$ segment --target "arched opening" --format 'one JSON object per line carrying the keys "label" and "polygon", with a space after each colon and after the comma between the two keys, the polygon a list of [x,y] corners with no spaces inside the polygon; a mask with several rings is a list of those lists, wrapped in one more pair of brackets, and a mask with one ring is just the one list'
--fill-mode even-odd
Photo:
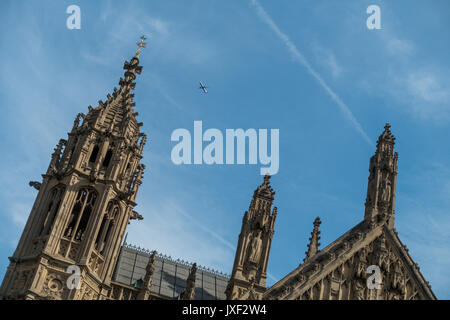
{"label": "arched opening", "polygon": [[101,254],[105,253],[108,245],[113,234],[115,225],[116,225],[117,221],[120,211],[120,207],[118,202],[112,199],[108,204],[105,212],[103,216],[102,222],[96,238],[95,245],[95,249]]}
{"label": "arched opening", "polygon": [[108,168],[110,162],[112,157],[113,152],[112,149],[109,149],[106,154],[104,160],[102,164],[102,167],[107,168]]}
{"label": "arched opening", "polygon": [[97,194],[95,190],[88,188],[81,188],[77,195],[76,201],[72,210],[70,217],[69,223],[64,233],[65,237],[79,241],[83,240],[86,229],[97,198]]}
{"label": "arched opening", "polygon": [[89,160],[90,163],[95,163],[96,160],[98,155],[99,149],[98,145],[95,145],[93,149],[90,157]]}
{"label": "arched opening", "polygon": [[46,212],[44,216],[45,217],[39,234],[41,236],[49,234],[52,228],[57,214],[59,210],[62,199],[65,189],[65,187],[60,185],[53,188],[50,192],[50,196],[48,200],[48,204],[46,207]]}

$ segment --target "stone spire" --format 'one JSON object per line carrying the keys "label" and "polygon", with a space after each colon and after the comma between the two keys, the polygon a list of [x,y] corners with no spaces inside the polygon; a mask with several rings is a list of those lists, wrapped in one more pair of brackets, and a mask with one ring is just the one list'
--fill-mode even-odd
{"label": "stone spire", "polygon": [[241,299],[242,293],[248,290],[253,282],[255,291],[257,296],[261,296],[265,289],[270,248],[274,233],[274,227],[277,214],[277,208],[272,206],[274,199],[275,192],[270,185],[270,175],[266,175],[261,185],[256,188],[248,210],[244,214],[241,230],[238,241],[232,274],[226,290],[227,299]]}
{"label": "stone spire", "polygon": [[[135,95],[131,91],[135,89],[136,83],[134,82],[137,74],[141,74],[143,67],[139,65],[139,56],[143,47],[144,49],[146,44],[143,40],[147,39],[142,35],[141,41],[137,43],[138,47],[136,54],[132,57],[130,61],[125,61],[123,66],[124,74],[119,81],[119,89],[114,87],[112,95],[107,94],[107,101],[99,100],[98,105],[95,109],[89,106],[89,111],[87,115],[79,114],[75,120],[74,129],[78,127],[80,116],[84,119],[84,123],[110,133],[123,134],[131,124],[133,128],[133,135],[138,134],[136,129],[143,125],[136,120],[137,113],[133,109],[136,104],[133,100]],[[138,135],[135,139],[139,138]]]}
{"label": "stone spire", "polygon": [[186,288],[184,292],[183,291],[182,299],[185,300],[194,300],[195,294],[195,285],[197,266],[195,262],[191,267],[189,275],[186,282]]}
{"label": "stone spire", "polygon": [[273,200],[274,198],[275,193],[270,185],[270,180],[271,176],[267,173],[264,177],[263,183],[255,190],[254,195],[254,200],[258,197],[267,199],[268,200]]}
{"label": "stone spire", "polygon": [[320,244],[319,239],[320,241],[320,234],[319,227],[321,223],[320,217],[316,217],[313,224],[314,226],[312,233],[311,231],[311,236],[309,239],[310,241],[308,245],[308,249],[306,253],[305,251],[306,256],[304,260],[304,262],[305,262],[319,252],[319,248]]}
{"label": "stone spire", "polygon": [[141,41],[137,43],[138,47],[139,47],[135,55],[130,62],[125,61],[123,69],[127,71],[125,71],[124,76],[125,79],[120,78],[119,85],[125,90],[134,90],[135,86],[134,80],[136,79],[136,74],[141,74],[142,70],[142,66],[139,66],[139,56],[141,52],[141,48],[145,48],[147,44],[143,41],[146,39],[145,36],[141,36]]}
{"label": "stone spire", "polygon": [[[11,264],[0,288],[0,297],[40,299],[99,299],[109,297],[114,270],[127,225],[131,219],[142,218],[135,210],[137,193],[142,181],[145,166],[141,163],[143,150],[146,141],[145,135],[141,130],[142,122],[138,122],[130,91],[134,89],[136,74],[141,74],[142,68],[139,64],[139,53],[145,45],[143,37],[138,45],[138,50],[129,62],[125,61],[124,67],[125,71],[124,76],[120,81],[120,89],[114,88],[112,95],[108,94],[105,102],[100,100],[97,107],[88,106],[88,114],[79,113],[76,117],[67,139],[60,139],[51,157],[51,161],[42,181],[32,182],[32,186],[38,187],[39,191],[18,245],[11,260]],[[76,265],[81,267],[80,290],[71,290],[66,286],[64,276],[55,270],[52,265],[65,270],[71,265]],[[20,277],[29,280],[18,283],[16,279]],[[150,283],[151,269],[146,283]]]}
{"label": "stone spire", "polygon": [[[97,179],[116,180],[118,189],[123,193],[122,197],[134,202],[137,191],[142,182],[142,178],[145,166],[138,163],[142,156],[143,149],[146,143],[146,136],[141,130],[142,123],[137,120],[138,113],[133,111],[136,103],[133,101],[134,95],[131,91],[135,88],[136,75],[142,73],[142,68],[139,64],[139,57],[141,49],[145,47],[145,37],[141,36],[141,41],[137,43],[139,49],[130,61],[124,61],[124,76],[119,80],[120,89],[114,88],[112,95],[107,94],[107,101],[100,100],[97,107],[88,106],[89,112],[85,115],[80,113],[76,117],[72,131],[69,135],[78,138],[69,140],[65,147],[68,151],[62,159],[65,164],[70,166],[71,160],[75,166],[79,165],[84,168],[92,166],[89,175],[92,182]],[[79,151],[77,143],[85,141],[81,150],[86,149],[92,155],[93,164],[86,160],[90,158],[79,159],[83,163],[75,163],[77,159],[70,160],[72,152]],[[109,169],[103,172],[108,163],[112,163]],[[96,154],[101,161],[95,161]],[[84,120],[80,127],[80,119]],[[58,157],[54,155],[55,163]],[[52,169],[58,166],[50,165]],[[89,150],[95,150],[94,154]]]}
{"label": "stone spire", "polygon": [[377,153],[384,153],[387,155],[393,155],[393,151],[395,142],[395,138],[392,133],[391,134],[390,127],[391,127],[389,123],[386,123],[384,127],[384,131],[379,137],[377,141]]}
{"label": "stone spire", "polygon": [[389,220],[388,226],[392,228],[394,221],[395,192],[397,177],[397,165],[398,155],[394,150],[395,138],[390,130],[390,124],[386,123],[383,133],[379,137],[377,141],[377,148],[375,154],[370,158],[368,185],[365,207],[365,219],[370,226],[381,221]]}

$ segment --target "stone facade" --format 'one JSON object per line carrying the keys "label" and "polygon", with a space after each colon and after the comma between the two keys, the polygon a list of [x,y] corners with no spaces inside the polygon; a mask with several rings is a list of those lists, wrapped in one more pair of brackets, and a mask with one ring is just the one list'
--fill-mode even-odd
{"label": "stone facade", "polygon": [[[111,281],[123,236],[130,219],[142,219],[140,215],[134,211],[136,195],[142,181],[145,166],[140,163],[147,136],[139,131],[142,124],[136,120],[132,91],[136,85],[133,81],[142,70],[139,61],[140,49],[143,45],[143,38],[138,51],[131,61],[124,64],[125,74],[119,81],[120,89],[115,88],[112,96],[108,94],[106,102],[100,101],[96,109],[89,106],[87,114],[78,114],[67,140],[61,139],[55,149],[47,171],[43,176],[42,182],[33,182],[29,184],[39,190],[38,194],[17,247],[12,257],[0,289],[0,297],[4,299],[106,299],[112,291]],[[72,265],[80,266],[80,290],[69,290],[66,282],[69,276],[66,269]]]}
{"label": "stone facade", "polygon": [[[133,279],[138,253],[127,284],[126,247],[121,245],[129,220],[143,218],[134,210],[137,193],[141,184],[145,167],[141,162],[146,135],[139,130],[143,123],[138,122],[133,101],[136,75],[142,71],[139,61],[140,50],[145,45],[143,36],[135,56],[124,64],[125,73],[117,88],[94,108],[90,106],[87,114],[78,114],[67,140],[61,139],[52,154],[50,164],[41,182],[31,181],[30,185],[39,191],[17,247],[12,257],[0,289],[0,299],[110,299],[115,300],[182,299],[189,300],[198,298],[318,300],[371,299],[436,299],[429,285],[399,239],[394,227],[395,209],[395,193],[397,178],[397,155],[394,151],[394,139],[388,123],[378,140],[375,155],[370,159],[368,187],[363,221],[325,248],[320,250],[320,217],[316,219],[303,263],[271,287],[266,289],[267,270],[278,208],[273,206],[275,192],[270,185],[270,176],[265,176],[263,182],[255,191],[248,210],[244,214],[231,277],[218,275],[191,264],[174,263],[175,276],[172,291],[163,288],[164,261],[172,263],[153,252],[145,255],[145,263],[139,278]],[[368,289],[368,266],[376,266],[380,269],[381,285],[376,289]],[[79,287],[74,289],[67,285],[71,266],[79,267]],[[179,265],[180,271],[177,287],[176,271]],[[152,282],[159,279],[159,286]]]}

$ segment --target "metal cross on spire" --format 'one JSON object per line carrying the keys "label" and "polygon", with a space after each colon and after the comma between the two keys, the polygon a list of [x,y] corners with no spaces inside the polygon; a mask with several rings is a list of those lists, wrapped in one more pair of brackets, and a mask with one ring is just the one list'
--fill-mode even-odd
{"label": "metal cross on spire", "polygon": [[147,38],[143,35],[142,34],[141,41],[139,42],[137,42],[138,47],[139,47],[136,53],[136,56],[139,56],[141,49],[141,48],[145,48],[146,47],[146,43],[144,42],[146,39]]}

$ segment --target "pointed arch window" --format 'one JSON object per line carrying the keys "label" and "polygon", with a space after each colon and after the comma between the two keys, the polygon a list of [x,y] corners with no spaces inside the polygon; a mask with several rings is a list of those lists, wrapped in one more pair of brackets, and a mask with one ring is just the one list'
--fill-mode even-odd
{"label": "pointed arch window", "polygon": [[102,164],[102,167],[107,168],[108,168],[110,162],[112,157],[113,152],[112,149],[109,149],[106,154]]}
{"label": "pointed arch window", "polygon": [[95,163],[96,160],[99,152],[99,148],[98,145],[95,145],[93,149],[90,157],[89,160],[90,163]]}
{"label": "pointed arch window", "polygon": [[97,198],[97,193],[94,189],[90,188],[83,188],[78,192],[77,197],[70,216],[69,223],[64,233],[65,237],[79,241],[83,240],[86,229]]}
{"label": "pointed arch window", "polygon": [[115,200],[111,200],[108,204],[105,212],[103,216],[101,225],[99,230],[97,236],[95,243],[95,249],[102,255],[106,250],[114,231],[114,228],[117,222],[117,220],[120,214],[120,207],[119,203]]}
{"label": "pointed arch window", "polygon": [[60,185],[55,187],[50,191],[50,195],[47,206],[45,208],[46,211],[44,215],[44,219],[39,235],[41,236],[48,235],[54,223],[57,214],[59,210],[62,199],[65,189],[64,185]]}

